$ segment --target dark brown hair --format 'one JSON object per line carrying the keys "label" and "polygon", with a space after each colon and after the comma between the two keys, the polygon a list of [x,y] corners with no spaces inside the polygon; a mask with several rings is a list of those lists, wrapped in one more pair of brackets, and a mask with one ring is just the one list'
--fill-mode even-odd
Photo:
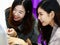
{"label": "dark brown hair", "polygon": [[[22,31],[21,32],[25,34],[28,34],[32,29],[33,25],[33,21],[34,19],[32,13],[32,4],[31,0],[14,0],[14,1],[10,10],[10,14],[8,20],[9,24],[14,28],[17,29],[17,28],[21,23],[23,28],[21,29]],[[25,9],[26,12],[22,22],[18,21],[14,21],[13,18],[13,14],[12,13],[14,9],[17,5],[23,5]]]}

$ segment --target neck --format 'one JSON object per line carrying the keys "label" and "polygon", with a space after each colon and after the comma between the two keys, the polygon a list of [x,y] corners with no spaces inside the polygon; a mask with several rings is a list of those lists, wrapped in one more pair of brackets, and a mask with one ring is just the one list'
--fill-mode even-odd
{"label": "neck", "polygon": [[54,28],[55,23],[53,19],[50,24],[52,28],[53,26]]}

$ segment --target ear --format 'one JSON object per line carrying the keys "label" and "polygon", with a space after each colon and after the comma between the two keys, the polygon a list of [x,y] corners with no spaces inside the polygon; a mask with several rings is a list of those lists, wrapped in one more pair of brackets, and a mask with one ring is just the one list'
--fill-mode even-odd
{"label": "ear", "polygon": [[49,15],[51,18],[54,18],[55,14],[54,10],[53,12],[52,10]]}

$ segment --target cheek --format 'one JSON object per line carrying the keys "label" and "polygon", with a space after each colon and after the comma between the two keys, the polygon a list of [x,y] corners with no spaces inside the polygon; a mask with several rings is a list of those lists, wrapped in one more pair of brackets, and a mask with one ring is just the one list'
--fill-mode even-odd
{"label": "cheek", "polygon": [[38,16],[38,20],[40,20],[40,16]]}
{"label": "cheek", "polygon": [[44,16],[42,17],[44,22],[47,23],[49,22],[49,18],[46,16]]}
{"label": "cheek", "polygon": [[43,15],[42,18],[43,21],[46,21],[47,20],[47,16]]}
{"label": "cheek", "polygon": [[24,14],[20,14],[20,18],[24,18],[25,15]]}
{"label": "cheek", "polygon": [[50,19],[49,18],[45,18],[45,23],[48,24],[50,23]]}

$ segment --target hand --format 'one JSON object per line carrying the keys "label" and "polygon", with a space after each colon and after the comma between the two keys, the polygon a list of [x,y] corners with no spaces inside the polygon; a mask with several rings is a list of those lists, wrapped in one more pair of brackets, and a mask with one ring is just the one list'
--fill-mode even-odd
{"label": "hand", "polygon": [[9,29],[8,27],[7,32],[7,33],[9,36],[16,37],[17,35],[16,31],[12,28]]}
{"label": "hand", "polygon": [[17,45],[15,44],[22,45],[27,45],[29,44],[22,39],[14,37],[8,37],[8,39],[9,45]]}

